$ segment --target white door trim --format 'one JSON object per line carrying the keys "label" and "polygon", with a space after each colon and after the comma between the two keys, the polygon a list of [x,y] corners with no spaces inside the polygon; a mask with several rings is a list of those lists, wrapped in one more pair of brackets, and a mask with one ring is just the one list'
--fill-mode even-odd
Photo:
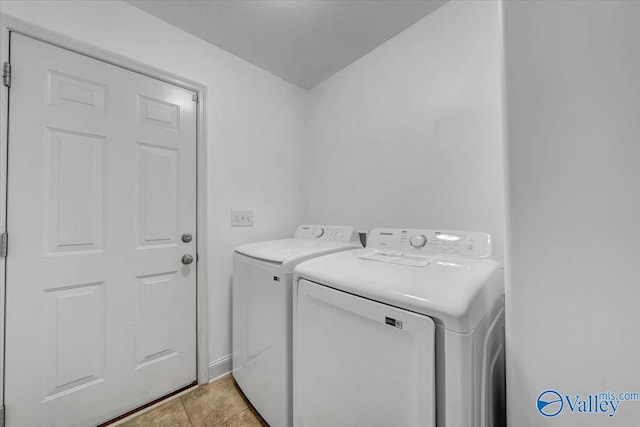
{"label": "white door trim", "polygon": [[[197,267],[197,378],[199,384],[208,383],[208,330],[207,253],[208,242],[207,223],[207,142],[204,115],[207,87],[199,83],[84,43],[50,31],[4,14],[0,14],[0,65],[9,60],[9,32],[19,33],[42,41],[114,65],[196,92],[198,97],[197,112],[197,252],[199,261]],[[6,231],[7,172],[8,122],[9,92],[7,87],[0,85],[0,108],[3,112],[0,116],[0,233]],[[2,405],[0,415],[4,414],[4,382],[5,308],[6,277],[5,272],[5,258],[0,258],[0,401]],[[4,424],[1,416],[0,426]]]}

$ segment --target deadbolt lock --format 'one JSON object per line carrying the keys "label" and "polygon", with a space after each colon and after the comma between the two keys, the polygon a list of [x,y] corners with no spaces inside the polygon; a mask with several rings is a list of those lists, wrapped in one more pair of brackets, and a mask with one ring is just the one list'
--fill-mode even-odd
{"label": "deadbolt lock", "polygon": [[184,233],[182,236],[182,240],[184,243],[188,243],[192,241],[193,238],[191,234],[189,233]]}

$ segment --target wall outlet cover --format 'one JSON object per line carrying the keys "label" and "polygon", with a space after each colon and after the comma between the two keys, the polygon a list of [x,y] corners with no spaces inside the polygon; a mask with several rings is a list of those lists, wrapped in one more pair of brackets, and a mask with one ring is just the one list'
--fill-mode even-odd
{"label": "wall outlet cover", "polygon": [[253,226],[253,210],[231,210],[231,227],[248,227]]}

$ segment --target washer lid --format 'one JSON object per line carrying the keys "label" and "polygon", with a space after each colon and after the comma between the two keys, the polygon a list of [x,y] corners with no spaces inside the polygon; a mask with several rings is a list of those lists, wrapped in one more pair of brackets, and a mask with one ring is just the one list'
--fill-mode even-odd
{"label": "washer lid", "polygon": [[291,268],[295,264],[309,258],[343,250],[361,248],[357,232],[351,226],[317,225],[300,225],[297,229],[293,238],[252,243],[239,246],[235,249],[236,253],[255,259],[282,265],[286,269]]}
{"label": "washer lid", "polygon": [[294,283],[303,278],[330,287],[394,306],[429,316],[449,330],[461,333],[470,333],[482,318],[491,310],[503,295],[504,280],[503,271],[495,261],[484,259],[477,259],[440,255],[426,265],[412,265],[400,263],[382,262],[367,257],[374,249],[370,248],[336,253],[309,260],[297,265],[294,271]]}
{"label": "washer lid", "polygon": [[356,247],[352,244],[346,244],[341,242],[319,241],[294,238],[246,244],[236,248],[237,253],[253,258],[274,263],[283,264],[300,259],[304,259],[326,253],[330,253],[346,247]]}

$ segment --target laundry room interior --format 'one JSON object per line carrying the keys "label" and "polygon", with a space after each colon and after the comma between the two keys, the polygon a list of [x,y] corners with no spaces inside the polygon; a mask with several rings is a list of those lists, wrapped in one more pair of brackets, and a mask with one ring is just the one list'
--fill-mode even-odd
{"label": "laundry room interior", "polygon": [[[0,225],[4,246],[1,267],[2,425],[17,427],[35,425],[282,426],[392,425],[452,427],[633,426],[640,424],[640,309],[640,287],[635,268],[640,255],[640,1],[424,0],[397,1],[265,0],[184,1],[104,0],[1,1],[0,60],[6,65],[0,97]],[[134,292],[108,296],[120,261],[130,268]],[[253,368],[274,359],[266,374],[242,377],[251,340],[262,346]],[[190,340],[184,376],[156,384],[152,377],[171,376],[182,338]],[[157,217],[134,208],[135,221],[117,220],[115,215],[142,197],[147,190],[145,209],[175,210]],[[276,303],[263,287],[243,288],[239,280],[264,280],[286,287]],[[119,82],[136,94],[130,122],[99,122],[129,111]],[[393,311],[368,329],[356,321],[386,308]],[[128,395],[121,388],[148,369],[155,369]],[[60,278],[32,276],[57,261]],[[168,262],[146,272],[135,268],[139,251],[142,263]],[[131,152],[109,145],[131,133]],[[130,182],[138,165],[144,165],[147,181]],[[131,255],[108,253],[132,240]],[[451,290],[439,283],[429,295],[430,280],[450,279]],[[22,292],[30,282],[47,279],[51,284]],[[72,192],[94,196],[87,209]],[[21,244],[20,230],[43,245]],[[93,185],[82,186],[80,173],[93,174]],[[60,219],[66,215],[90,215],[89,221]],[[83,96],[93,90],[90,103],[64,97]],[[191,330],[183,335],[165,315]],[[177,287],[190,287],[184,306]],[[339,322],[347,308],[362,311]],[[83,271],[94,264],[104,277]],[[281,330],[272,344],[269,326]],[[486,381],[494,370],[499,384]],[[169,238],[154,238],[170,227]],[[286,353],[270,353],[279,344]]]}

